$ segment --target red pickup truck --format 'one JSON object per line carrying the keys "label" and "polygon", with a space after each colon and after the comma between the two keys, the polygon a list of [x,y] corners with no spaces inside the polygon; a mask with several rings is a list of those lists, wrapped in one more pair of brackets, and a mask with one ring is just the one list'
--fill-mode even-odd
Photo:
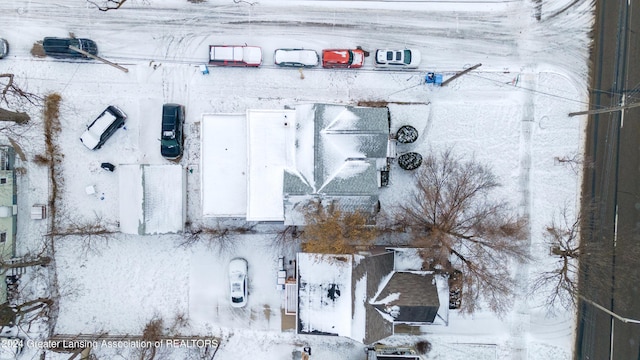
{"label": "red pickup truck", "polygon": [[221,45],[210,45],[210,53],[209,64],[216,66],[256,67],[260,66],[262,62],[262,51],[260,47],[255,46]]}

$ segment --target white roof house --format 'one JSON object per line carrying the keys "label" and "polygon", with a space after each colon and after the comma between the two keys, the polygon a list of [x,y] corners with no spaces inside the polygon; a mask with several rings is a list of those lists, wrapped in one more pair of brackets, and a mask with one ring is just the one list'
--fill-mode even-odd
{"label": "white roof house", "polygon": [[379,173],[386,165],[389,136],[388,112],[386,108],[353,107],[340,105],[308,104],[296,106],[296,110],[247,110],[245,114],[204,114],[201,123],[201,193],[203,217],[242,217],[249,221],[282,221],[288,224],[300,224],[303,220],[300,214],[301,209],[306,202],[319,199],[337,203],[340,208],[375,213],[379,189]]}
{"label": "white roof house", "polygon": [[203,217],[245,217],[250,221],[284,221],[282,188],[285,168],[293,165],[292,150],[295,146],[295,110],[249,110],[244,114],[204,114],[201,124],[201,192]]}
{"label": "white roof house", "polygon": [[200,159],[201,181],[201,194],[203,217],[246,217],[247,187],[247,122],[244,114],[205,114],[202,119],[201,126],[201,155]]}
{"label": "white roof house", "polygon": [[119,166],[120,218],[120,229],[122,233],[144,235],[182,232],[186,217],[186,171],[179,165],[162,165],[132,164]]}

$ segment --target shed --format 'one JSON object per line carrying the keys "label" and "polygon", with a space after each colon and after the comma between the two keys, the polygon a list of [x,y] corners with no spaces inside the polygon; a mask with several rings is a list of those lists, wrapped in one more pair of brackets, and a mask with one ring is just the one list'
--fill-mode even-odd
{"label": "shed", "polygon": [[186,217],[186,172],[181,165],[168,165],[130,164],[119,166],[119,183],[120,201],[119,205],[120,221],[120,229],[123,233],[143,235],[177,233],[183,230]]}

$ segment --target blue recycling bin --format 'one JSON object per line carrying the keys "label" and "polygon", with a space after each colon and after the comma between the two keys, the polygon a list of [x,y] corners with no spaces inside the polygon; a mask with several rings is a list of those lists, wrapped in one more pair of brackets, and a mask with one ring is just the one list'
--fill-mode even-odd
{"label": "blue recycling bin", "polygon": [[430,84],[442,85],[442,75],[440,74],[436,74],[432,72],[428,72],[425,78],[425,83]]}

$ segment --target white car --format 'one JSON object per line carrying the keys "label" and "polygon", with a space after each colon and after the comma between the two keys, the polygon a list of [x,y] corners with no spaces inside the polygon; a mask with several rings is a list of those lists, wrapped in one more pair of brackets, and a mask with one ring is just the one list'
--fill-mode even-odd
{"label": "white car", "polygon": [[277,49],[274,53],[274,61],[276,65],[284,67],[314,67],[318,65],[320,60],[318,54],[315,50],[301,49]]}
{"label": "white car", "polygon": [[246,260],[241,258],[235,258],[229,262],[229,271],[230,293],[231,306],[237,308],[245,306],[247,301],[247,272],[248,266]]}
{"label": "white car", "polygon": [[392,50],[384,49],[378,49],[376,52],[374,65],[379,68],[396,68],[400,69],[405,68],[417,68],[421,61],[420,51],[414,49]]}
{"label": "white car", "polygon": [[111,105],[106,108],[97,118],[87,125],[86,130],[80,137],[81,142],[90,150],[95,150],[100,149],[109,138],[114,134],[116,130],[124,126],[127,116],[120,108]]}

